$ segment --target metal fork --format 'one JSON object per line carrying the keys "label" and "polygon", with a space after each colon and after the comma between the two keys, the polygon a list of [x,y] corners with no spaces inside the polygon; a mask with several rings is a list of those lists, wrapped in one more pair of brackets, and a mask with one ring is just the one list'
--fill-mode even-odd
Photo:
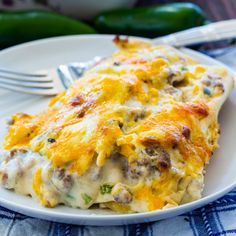
{"label": "metal fork", "polygon": [[[82,76],[85,71],[100,62],[104,58],[96,57],[88,62],[72,63],[65,65],[61,65],[56,69],[49,70],[46,72],[40,72],[36,74],[25,73],[8,70],[0,68],[0,87],[20,92],[43,95],[54,95],[61,91],[68,89],[74,81]],[[151,41],[155,44],[165,43],[174,46],[184,46],[186,45],[219,40],[229,38],[236,38],[236,20],[229,20],[225,21],[214,23],[204,26],[198,27],[188,30],[186,30],[165,36],[154,39]]]}
{"label": "metal fork", "polygon": [[98,63],[98,62],[104,58],[96,57],[91,60],[86,62],[78,62],[72,63],[65,65],[61,65],[56,69],[50,69],[46,71],[40,71],[36,73],[28,73],[16,71],[0,68],[0,88],[2,88],[19,92],[32,94],[45,95],[54,95],[69,88],[73,83],[73,82],[84,74],[85,70],[87,70]]}

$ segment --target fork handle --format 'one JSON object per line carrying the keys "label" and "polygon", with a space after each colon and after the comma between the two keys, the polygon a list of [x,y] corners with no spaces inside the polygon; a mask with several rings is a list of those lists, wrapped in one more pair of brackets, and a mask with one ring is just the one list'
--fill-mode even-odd
{"label": "fork handle", "polygon": [[231,20],[222,21],[218,22],[209,24],[204,26],[196,27],[192,29],[181,31],[176,33],[170,34],[167,36],[160,37],[153,39],[153,43],[158,44],[168,44],[174,46],[183,46],[196,44],[201,43],[216,41],[226,39],[232,38],[236,37],[236,18]]}

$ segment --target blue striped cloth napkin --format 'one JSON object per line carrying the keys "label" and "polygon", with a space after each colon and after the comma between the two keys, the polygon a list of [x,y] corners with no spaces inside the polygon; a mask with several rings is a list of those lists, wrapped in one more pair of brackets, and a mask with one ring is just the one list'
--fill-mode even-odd
{"label": "blue striped cloth napkin", "polygon": [[[184,236],[194,235],[195,236],[205,236],[236,235],[236,187],[235,189],[218,200],[203,207],[183,215],[160,221],[150,223],[122,226],[110,226],[106,227],[84,226],[78,226],[47,221],[30,217],[8,210],[0,206],[0,236],[47,236],[72,236],[76,235],[81,236],[102,236],[106,235],[119,236],[156,236],[158,235],[163,236],[167,235]],[[236,61],[231,59],[236,57],[236,50],[229,51],[231,52],[217,58],[236,70]]]}
{"label": "blue striped cloth napkin", "polygon": [[203,207],[183,215],[151,223],[122,226],[108,226],[104,227],[88,226],[78,226],[47,221],[29,217],[6,209],[0,206],[0,235],[15,236],[75,236],[103,236],[107,235],[118,236],[156,236],[158,235],[163,236],[167,235],[184,236],[182,235],[207,236],[236,235],[236,187],[234,190],[218,200]]}

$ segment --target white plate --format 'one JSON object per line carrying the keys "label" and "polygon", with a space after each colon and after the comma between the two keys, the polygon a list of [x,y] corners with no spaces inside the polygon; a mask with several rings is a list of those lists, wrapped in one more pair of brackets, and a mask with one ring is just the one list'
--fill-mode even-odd
{"label": "white plate", "polygon": [[[92,209],[88,210],[74,209],[68,207],[62,206],[51,209],[42,207],[34,200],[28,197],[17,195],[13,192],[0,188],[0,205],[19,212],[28,215],[44,219],[73,224],[100,225],[112,225],[131,224],[158,220],[178,215],[202,206],[222,196],[236,186],[236,150],[235,145],[236,123],[236,94],[235,89],[225,104],[220,115],[220,121],[222,134],[220,140],[221,147],[214,155],[207,169],[205,180],[205,189],[203,194],[203,198],[197,201],[169,209],[137,214],[116,214],[107,210],[96,210]],[[17,69],[25,71],[33,71],[56,66],[62,63],[67,63],[73,61],[81,61],[88,60],[96,56],[104,56],[109,55],[116,49],[112,42],[113,36],[95,36],[77,36],[63,37],[41,40],[17,46],[0,52],[0,66],[4,67]],[[5,118],[15,112],[24,111],[22,112],[36,113],[44,108],[49,99],[37,96],[14,93],[0,90],[0,120],[1,140],[4,135],[3,126]],[[191,50],[182,49],[187,53],[207,64],[221,64],[210,58]]]}

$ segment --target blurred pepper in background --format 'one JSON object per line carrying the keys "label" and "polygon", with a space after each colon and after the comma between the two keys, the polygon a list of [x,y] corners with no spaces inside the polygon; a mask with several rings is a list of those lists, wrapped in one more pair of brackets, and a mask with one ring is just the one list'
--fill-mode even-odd
{"label": "blurred pepper in background", "polygon": [[[192,3],[169,3],[171,4],[156,5],[148,7],[129,9],[120,9],[103,12],[88,23],[84,23],[78,20],[56,13],[44,10],[7,11],[0,11],[0,48],[2,48],[29,41],[37,39],[46,38],[55,36],[81,34],[91,34],[96,33],[96,29],[100,33],[116,34],[135,35],[146,37],[156,37],[205,24],[206,20],[205,14],[200,7]],[[14,2],[7,2],[7,4],[11,4]]]}
{"label": "blurred pepper in background", "polygon": [[59,14],[45,11],[35,10],[36,11],[30,10],[32,11],[0,12],[0,48],[6,47],[25,42],[38,39],[64,35],[85,34],[91,34],[96,32],[93,28],[86,24],[81,22]]}
{"label": "blurred pepper in background", "polygon": [[95,19],[95,26],[98,31],[102,33],[122,34],[139,36],[148,37],[156,37],[172,33],[194,27],[202,25],[206,22],[205,14],[200,7],[192,3],[171,3],[169,4],[159,5],[148,7],[139,8],[131,9],[124,9],[109,11],[99,14]]}

